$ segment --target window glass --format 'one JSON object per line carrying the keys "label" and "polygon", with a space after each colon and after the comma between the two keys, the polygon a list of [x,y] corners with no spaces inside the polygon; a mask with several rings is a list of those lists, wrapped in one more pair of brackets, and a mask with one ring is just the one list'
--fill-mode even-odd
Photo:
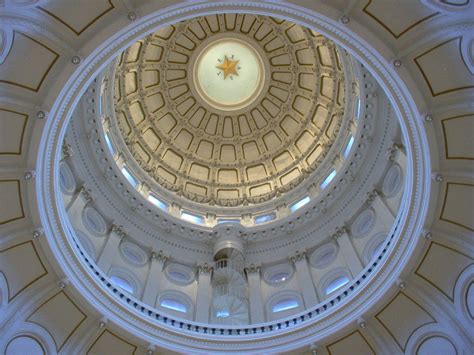
{"label": "window glass", "polygon": [[334,280],[330,282],[326,288],[326,294],[329,294],[337,290],[342,287],[349,282],[349,281],[348,277],[344,276],[340,277],[339,277]]}
{"label": "window glass", "polygon": [[123,166],[121,170],[126,179],[130,182],[130,183],[135,189],[138,185],[138,181],[136,179],[128,169],[129,168],[124,167]]}
{"label": "window glass", "polygon": [[360,118],[361,110],[361,102],[360,98],[357,99],[356,108],[356,114],[355,112],[356,119],[359,119]]}
{"label": "window glass", "polygon": [[221,310],[216,312],[216,317],[219,318],[225,318],[230,316],[230,314],[228,310]]}
{"label": "window glass", "polygon": [[115,150],[113,146],[109,136],[107,132],[104,137],[105,137],[105,141],[107,146],[109,150],[112,155],[115,155]]}
{"label": "window glass", "polygon": [[350,152],[354,142],[354,137],[351,135],[345,148],[343,155],[346,159]]}
{"label": "window glass", "polygon": [[134,287],[126,280],[118,276],[113,276],[111,277],[110,278],[111,282],[116,286],[117,286],[129,293],[133,294],[134,290]]}
{"label": "window glass", "polygon": [[333,170],[324,180],[321,184],[320,186],[322,190],[323,189],[326,188],[334,178],[336,175],[336,170]]}
{"label": "window glass", "polygon": [[272,308],[272,312],[277,313],[275,312],[280,312],[295,308],[297,308],[299,305],[297,300],[295,299],[290,299],[285,299],[275,304]]}
{"label": "window glass", "polygon": [[271,213],[273,214],[268,214],[255,217],[255,223],[258,224],[264,223],[272,220],[276,218],[275,214]]}
{"label": "window glass", "polygon": [[293,212],[299,209],[305,205],[310,201],[310,198],[307,196],[296,202],[291,205],[290,206],[290,211]]}
{"label": "window glass", "polygon": [[284,282],[285,281],[289,278],[289,274],[287,273],[278,273],[276,274],[271,276],[270,281],[276,283]]}
{"label": "window glass", "polygon": [[181,215],[182,219],[187,220],[187,221],[199,224],[204,224],[204,219],[203,217],[192,214],[186,212],[182,212]]}
{"label": "window glass", "polygon": [[166,210],[168,206],[167,204],[156,197],[152,194],[151,193],[148,197],[148,200],[153,204],[163,210]]}
{"label": "window glass", "polygon": [[180,302],[174,299],[166,298],[165,298],[160,303],[162,307],[166,308],[183,313],[186,313],[187,311],[187,306]]}

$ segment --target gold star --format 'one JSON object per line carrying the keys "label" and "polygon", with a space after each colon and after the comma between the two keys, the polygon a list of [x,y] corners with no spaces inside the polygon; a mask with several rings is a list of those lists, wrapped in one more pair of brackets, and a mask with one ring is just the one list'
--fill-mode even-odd
{"label": "gold star", "polygon": [[224,71],[224,80],[228,77],[226,76],[233,74],[238,76],[238,71],[237,73],[236,67],[239,62],[239,60],[233,61],[235,60],[231,60],[226,56],[225,55],[224,63],[216,66],[216,68],[220,69]]}

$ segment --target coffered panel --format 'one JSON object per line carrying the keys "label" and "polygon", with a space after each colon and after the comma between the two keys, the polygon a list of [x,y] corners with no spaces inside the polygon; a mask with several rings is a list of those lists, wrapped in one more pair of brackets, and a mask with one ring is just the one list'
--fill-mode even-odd
{"label": "coffered panel", "polygon": [[15,31],[13,41],[12,47],[4,62],[0,67],[0,84],[5,85],[8,87],[15,86],[36,92],[40,90],[42,84],[55,63],[59,59],[59,54],[38,40],[26,34]]}
{"label": "coffered panel", "polygon": [[402,350],[403,352],[411,335],[420,327],[427,324],[436,322],[434,318],[420,305],[418,303],[402,292],[400,292],[375,316],[388,333],[390,334]]}
{"label": "coffered panel", "polygon": [[432,242],[415,273],[440,291],[453,302],[454,288],[459,277],[466,268],[474,263],[474,259],[466,254],[445,245],[434,242]]}
{"label": "coffered panel", "polygon": [[415,58],[415,62],[430,91],[432,96],[436,96],[462,90],[474,89],[474,76],[469,70],[462,57],[461,48],[461,37],[456,37],[443,42],[422,53]]}
{"label": "coffered panel", "polygon": [[52,1],[45,4],[38,8],[44,13],[58,21],[79,36],[96,22],[109,12],[115,8],[111,0],[96,0],[92,1],[86,0],[64,0],[62,1]]}
{"label": "coffered panel", "polygon": [[136,353],[137,347],[118,336],[108,330],[104,330],[94,342],[91,346],[87,351],[87,355],[101,355],[105,354],[124,355],[132,355]]}
{"label": "coffered panel", "polygon": [[41,260],[34,243],[31,241],[20,243],[0,250],[0,272],[4,274],[8,285],[9,301],[11,301],[24,290],[38,280],[47,274],[47,271]]}

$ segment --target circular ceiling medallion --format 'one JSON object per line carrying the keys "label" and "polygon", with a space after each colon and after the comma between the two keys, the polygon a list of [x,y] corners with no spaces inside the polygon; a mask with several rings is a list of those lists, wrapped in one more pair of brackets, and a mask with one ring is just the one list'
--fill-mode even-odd
{"label": "circular ceiling medallion", "polygon": [[198,55],[193,70],[193,78],[196,89],[200,97],[207,103],[213,107],[223,111],[232,111],[241,109],[247,106],[257,98],[263,87],[264,83],[264,67],[262,59],[257,50],[248,43],[235,38],[222,38],[208,44]]}

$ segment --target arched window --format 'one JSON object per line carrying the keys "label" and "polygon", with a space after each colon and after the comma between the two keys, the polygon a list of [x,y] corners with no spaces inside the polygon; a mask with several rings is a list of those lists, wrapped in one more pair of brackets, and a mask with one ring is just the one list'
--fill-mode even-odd
{"label": "arched window", "polygon": [[133,294],[135,290],[135,289],[131,283],[125,279],[119,276],[115,276],[115,275],[110,277],[111,282],[115,285],[119,287],[123,290],[131,294]]}
{"label": "arched window", "polygon": [[179,312],[183,313],[187,313],[188,311],[188,307],[184,304],[175,299],[169,298],[165,298],[161,300],[160,305],[165,308],[173,310]]}
{"label": "arched window", "polygon": [[272,312],[274,313],[281,312],[299,307],[299,303],[297,299],[293,298],[287,298],[282,300],[281,300],[276,303],[272,306]]}
{"label": "arched window", "polygon": [[193,303],[191,299],[187,295],[182,292],[169,290],[160,295],[157,301],[157,305],[162,308],[169,313],[183,318],[190,319],[193,313]]}
{"label": "arched window", "polygon": [[328,283],[325,289],[326,296],[336,291],[345,285],[349,282],[349,278],[348,277],[344,275],[345,276],[340,276],[334,279]]}

